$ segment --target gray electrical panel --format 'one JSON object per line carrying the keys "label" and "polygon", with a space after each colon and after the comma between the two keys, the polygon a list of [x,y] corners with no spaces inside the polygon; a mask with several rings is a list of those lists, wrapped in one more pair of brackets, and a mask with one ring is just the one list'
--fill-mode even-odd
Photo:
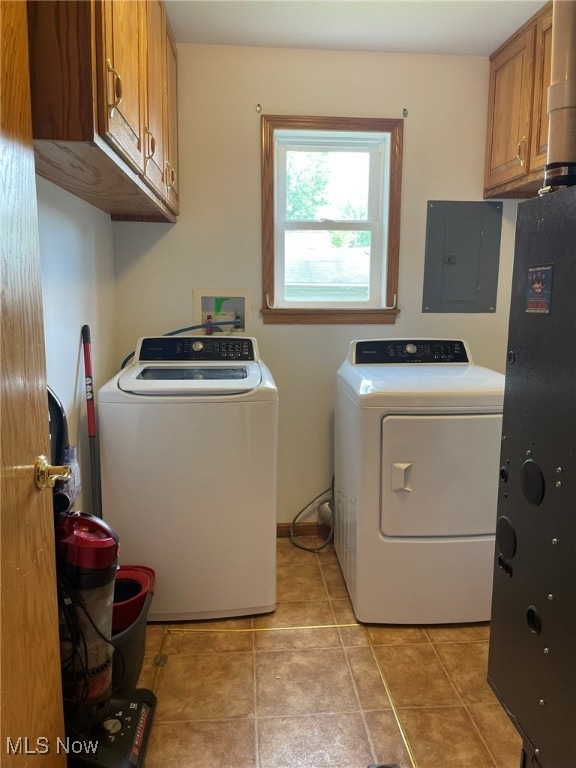
{"label": "gray electrical panel", "polygon": [[497,291],[501,232],[502,203],[489,201],[473,202],[441,201],[428,201],[427,212],[423,312],[438,313],[495,312]]}

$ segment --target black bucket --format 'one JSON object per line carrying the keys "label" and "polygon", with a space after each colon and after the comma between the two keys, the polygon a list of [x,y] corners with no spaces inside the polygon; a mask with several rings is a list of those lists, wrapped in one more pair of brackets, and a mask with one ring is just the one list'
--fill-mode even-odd
{"label": "black bucket", "polygon": [[120,567],[117,573],[114,590],[114,612],[112,642],[115,646],[112,681],[113,688],[135,688],[141,673],[145,651],[147,616],[153,598],[155,575],[153,570],[142,566]]}

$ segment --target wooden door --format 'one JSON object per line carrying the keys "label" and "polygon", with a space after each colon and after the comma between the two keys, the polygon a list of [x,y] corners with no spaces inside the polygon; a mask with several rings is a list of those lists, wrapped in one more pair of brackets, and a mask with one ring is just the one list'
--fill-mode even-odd
{"label": "wooden door", "polygon": [[547,106],[547,99],[551,76],[552,24],[552,7],[539,19],[536,29],[536,45],[534,86],[533,119],[529,166],[531,171],[544,168],[547,161],[547,155],[549,120]]}
{"label": "wooden door", "polygon": [[176,46],[167,22],[166,58],[167,56],[166,75],[167,99],[167,159],[166,168],[167,202],[168,206],[175,214],[179,213],[180,206],[179,199],[178,156],[178,131],[177,58]]}
{"label": "wooden door", "polygon": [[530,27],[499,51],[491,61],[490,74],[488,128],[485,174],[485,189],[520,179],[527,175],[528,169],[532,97],[534,28]]}
{"label": "wooden door", "polygon": [[144,173],[144,110],[145,88],[144,34],[145,4],[140,0],[103,0],[96,4],[97,14],[97,49],[99,58],[100,90],[99,120],[100,132],[138,173]]}
{"label": "wooden door", "polygon": [[166,196],[165,171],[165,150],[166,50],[165,14],[163,0],[148,0],[146,7],[146,119],[145,129],[146,133],[144,150],[145,154],[145,179],[164,200]]}
{"label": "wooden door", "polygon": [[36,455],[49,453],[46,379],[40,279],[34,159],[32,141],[25,2],[0,2],[0,176],[3,191],[0,198],[1,238],[1,285],[0,322],[1,344],[0,385],[1,466],[0,481],[0,665],[1,687],[0,746],[2,768],[28,767],[34,755],[41,755],[43,768],[59,768],[66,765],[66,756],[57,739],[64,739],[57,612],[53,520],[51,494],[35,487],[33,466]]}

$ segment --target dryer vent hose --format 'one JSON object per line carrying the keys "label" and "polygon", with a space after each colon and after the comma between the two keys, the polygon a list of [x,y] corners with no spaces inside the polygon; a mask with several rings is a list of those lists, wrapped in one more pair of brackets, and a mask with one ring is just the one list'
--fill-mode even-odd
{"label": "dryer vent hose", "polygon": [[317,510],[318,519],[320,523],[330,528],[332,527],[333,523],[333,513],[330,501],[326,500],[321,503],[318,507]]}

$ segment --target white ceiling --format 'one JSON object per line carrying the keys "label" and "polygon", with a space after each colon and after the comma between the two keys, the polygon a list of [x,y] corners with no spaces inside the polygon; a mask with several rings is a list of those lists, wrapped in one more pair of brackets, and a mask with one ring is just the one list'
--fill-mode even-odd
{"label": "white ceiling", "polygon": [[544,4],[546,0],[165,0],[172,28],[177,42],[254,46],[471,55],[488,56]]}

